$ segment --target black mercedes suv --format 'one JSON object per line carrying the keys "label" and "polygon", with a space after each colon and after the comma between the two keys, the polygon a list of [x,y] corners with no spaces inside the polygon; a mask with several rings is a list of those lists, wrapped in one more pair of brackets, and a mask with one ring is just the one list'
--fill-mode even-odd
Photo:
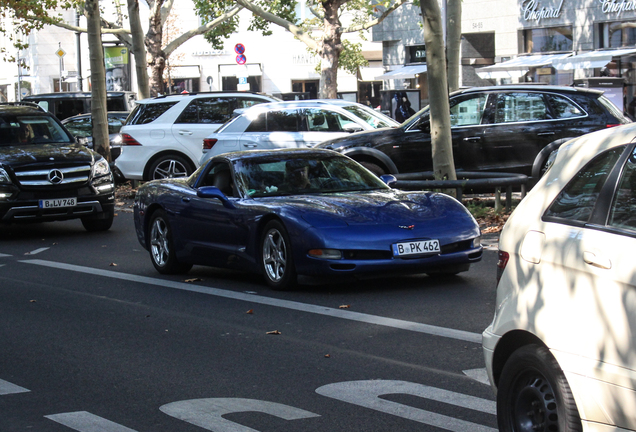
{"label": "black mercedes suv", "polygon": [[108,162],[99,154],[78,143],[75,139],[54,116],[33,103],[0,103],[0,223],[57,221],[79,218],[87,231],[104,231],[111,227],[114,216],[114,181]]}
{"label": "black mercedes suv", "polygon": [[[522,173],[536,178],[540,177],[550,153],[567,140],[594,131],[630,122],[615,105],[599,91],[573,87],[526,84],[471,88],[452,93],[450,97],[451,125],[454,161],[456,170]],[[425,107],[396,128],[361,132],[322,143],[317,146],[338,151],[356,160],[378,175],[428,171],[432,171],[432,154],[429,118],[429,107]]]}

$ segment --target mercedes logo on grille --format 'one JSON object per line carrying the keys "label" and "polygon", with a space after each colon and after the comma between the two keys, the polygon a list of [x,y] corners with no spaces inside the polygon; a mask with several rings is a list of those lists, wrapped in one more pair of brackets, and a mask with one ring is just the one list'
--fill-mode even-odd
{"label": "mercedes logo on grille", "polygon": [[49,172],[48,177],[49,182],[53,184],[59,184],[63,181],[64,177],[63,173],[59,170],[55,169]]}

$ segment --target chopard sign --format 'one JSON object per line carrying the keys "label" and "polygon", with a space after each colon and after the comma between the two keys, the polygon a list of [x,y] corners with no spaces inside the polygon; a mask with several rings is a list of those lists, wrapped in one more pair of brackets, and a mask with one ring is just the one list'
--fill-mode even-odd
{"label": "chopard sign", "polygon": [[538,24],[542,19],[555,18],[559,18],[561,14],[563,3],[564,0],[561,0],[559,6],[555,8],[551,7],[540,7],[540,3],[536,0],[527,0],[522,3],[522,7],[524,20],[529,21],[537,21]]}
{"label": "chopard sign", "polygon": [[607,14],[614,13],[620,16],[622,12],[627,11],[636,11],[636,0],[599,0],[602,5],[602,11]]}

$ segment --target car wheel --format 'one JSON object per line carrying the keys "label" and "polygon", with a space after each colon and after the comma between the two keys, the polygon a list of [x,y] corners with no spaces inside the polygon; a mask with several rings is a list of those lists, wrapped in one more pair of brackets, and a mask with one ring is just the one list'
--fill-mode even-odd
{"label": "car wheel", "polygon": [[157,271],[162,274],[177,274],[184,273],[190,270],[192,265],[179,262],[176,257],[173,239],[172,238],[172,232],[165,212],[161,210],[157,210],[152,214],[149,230],[148,240],[149,242],[149,250],[152,262]]}
{"label": "car wheel", "polygon": [[266,225],[261,240],[261,262],[263,274],[268,285],[275,290],[287,290],[292,288],[296,282],[296,276],[289,237],[283,225],[279,221],[273,220]]}
{"label": "car wheel", "polygon": [[185,177],[189,176],[194,170],[191,163],[183,157],[178,155],[167,155],[161,157],[152,163],[148,171],[149,180],[161,179],[168,178]]}
{"label": "car wheel", "polygon": [[378,165],[374,163],[365,161],[361,161],[358,163],[364,167],[375,175],[379,177],[385,174],[387,174],[384,169],[383,169]]}
{"label": "car wheel", "polygon": [[574,398],[565,376],[555,359],[546,347],[535,345],[527,345],[514,352],[504,366],[499,382],[497,397],[497,412],[499,431],[504,432],[531,432],[540,431],[579,432],[583,429]]}
{"label": "car wheel", "polygon": [[110,209],[105,211],[101,214],[89,216],[81,218],[82,225],[87,231],[92,232],[106,231],[109,230],[113,223],[114,217],[114,209]]}

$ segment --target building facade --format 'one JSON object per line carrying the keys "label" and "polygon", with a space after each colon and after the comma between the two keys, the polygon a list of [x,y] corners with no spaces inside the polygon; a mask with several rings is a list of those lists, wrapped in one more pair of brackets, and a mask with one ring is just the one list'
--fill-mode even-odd
{"label": "building facade", "polygon": [[[579,85],[603,89],[619,107],[634,117],[634,94],[636,90],[636,0],[462,0],[461,86],[469,86],[525,82],[565,85]],[[418,90],[422,105],[427,104],[425,49],[419,8],[408,3],[373,30],[373,40],[383,44],[384,88]]]}

